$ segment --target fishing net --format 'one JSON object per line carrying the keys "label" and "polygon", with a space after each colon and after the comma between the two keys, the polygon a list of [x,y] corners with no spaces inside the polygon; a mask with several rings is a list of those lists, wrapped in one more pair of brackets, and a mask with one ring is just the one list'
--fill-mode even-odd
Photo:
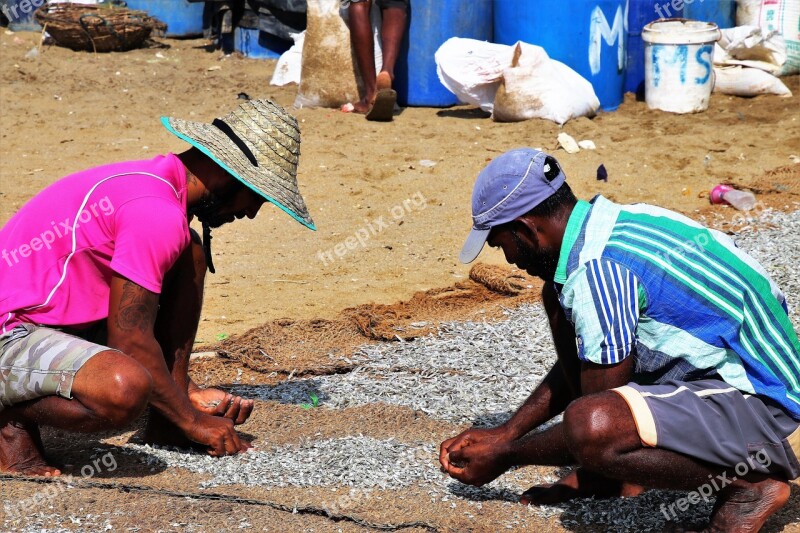
{"label": "fishing net", "polygon": [[446,288],[440,288],[416,293],[409,300],[391,304],[366,304],[344,310],[333,320],[299,320],[283,319],[271,321],[214,345],[199,350],[215,351],[221,355],[241,362],[249,368],[263,372],[276,372],[280,374],[309,375],[346,371],[354,365],[347,359],[357,347],[371,342],[390,341],[405,341],[436,332],[440,323],[458,320],[489,320],[502,317],[504,308],[510,308],[539,299],[541,282],[516,269],[479,263],[471,269],[470,279]]}

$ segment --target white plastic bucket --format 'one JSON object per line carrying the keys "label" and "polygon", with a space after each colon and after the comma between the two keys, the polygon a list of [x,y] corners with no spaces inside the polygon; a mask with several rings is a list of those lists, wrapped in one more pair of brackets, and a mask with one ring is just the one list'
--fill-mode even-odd
{"label": "white plastic bucket", "polygon": [[642,39],[645,44],[645,97],[648,107],[676,113],[691,113],[703,111],[707,109],[714,81],[713,64],[714,43],[720,38],[720,31],[714,23],[682,19],[663,19],[646,25],[642,32]]}

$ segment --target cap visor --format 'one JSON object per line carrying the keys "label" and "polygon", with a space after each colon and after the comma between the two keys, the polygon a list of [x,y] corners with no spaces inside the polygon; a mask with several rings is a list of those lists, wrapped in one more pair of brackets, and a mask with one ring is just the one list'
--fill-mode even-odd
{"label": "cap visor", "polygon": [[489,229],[484,230],[472,229],[468,236],[459,256],[460,262],[466,264],[470,263],[476,259],[480,253],[486,241],[491,230]]}

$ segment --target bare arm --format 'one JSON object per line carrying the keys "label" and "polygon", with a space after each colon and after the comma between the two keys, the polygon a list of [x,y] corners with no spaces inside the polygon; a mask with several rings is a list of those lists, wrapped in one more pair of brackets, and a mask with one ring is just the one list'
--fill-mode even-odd
{"label": "bare arm", "polygon": [[581,396],[607,390],[628,383],[632,376],[635,357],[628,357],[616,365],[599,365],[580,361],[576,344],[576,330],[564,313],[555,287],[546,284],[541,295],[547,312],[559,360],[543,381],[509,421],[501,426],[490,430],[471,429],[441,444],[440,461],[444,470],[453,477],[465,483],[479,486],[491,481],[512,466],[535,464],[562,465],[573,463],[574,459],[567,445],[563,424],[559,424],[538,433],[528,433],[533,429],[566,409],[571,401]]}
{"label": "bare arm", "polygon": [[191,244],[179,257],[164,279],[158,316],[154,326],[154,334],[162,349],[166,361],[174,380],[182,390],[190,390],[198,388],[188,376],[189,361],[196,335],[203,301],[203,288],[206,268],[202,242],[199,236],[194,230],[190,230]]}
{"label": "bare arm", "polygon": [[[508,466],[518,466],[534,464],[564,464],[572,462],[564,439],[562,423],[547,430],[510,442],[506,448]],[[621,362],[614,365],[600,365],[586,362],[582,363],[580,376],[582,388],[585,394],[591,394],[601,392],[627,384],[631,381],[634,364],[634,358],[630,356]]]}
{"label": "bare arm", "polygon": [[479,444],[498,449],[518,443],[522,437],[540,425],[561,413],[574,398],[569,384],[573,381],[561,361],[557,361],[543,380],[509,421],[495,428],[487,429],[469,429],[454,437],[443,442],[440,446],[440,462],[443,468],[452,474],[451,461],[450,457],[467,447]]}
{"label": "bare arm", "polygon": [[209,446],[211,454],[220,455],[245,450],[234,430],[232,421],[222,418],[205,415],[193,408],[185,391],[176,382],[171,375],[160,346],[154,335],[154,326],[158,310],[158,295],[121,276],[113,275],[111,283],[108,323],[108,346],[117,349],[136,360],[150,373],[154,385],[150,403],[153,407],[194,441]]}
{"label": "bare arm", "polygon": [[164,358],[161,347],[154,337],[153,330],[158,310],[158,295],[149,291],[129,280],[115,275],[112,280],[108,324],[108,338],[109,346],[119,350],[135,359],[150,372],[154,385],[153,393],[150,404],[181,429],[189,428],[195,421],[196,413],[190,404],[186,393],[182,392],[171,375]]}
{"label": "bare arm", "polygon": [[454,437],[443,442],[440,447],[440,462],[445,470],[450,469],[449,454],[475,443],[482,442],[488,444],[507,443],[518,439],[563,411],[570,402],[580,395],[580,364],[575,341],[576,337],[574,328],[567,318],[559,302],[554,286],[550,284],[543,287],[542,298],[551,330],[558,359],[543,380],[509,421],[494,429],[469,429]]}
{"label": "bare arm", "polygon": [[[184,393],[188,392],[189,400],[193,407],[202,413],[229,418],[237,425],[245,422],[253,410],[254,402],[214,388],[200,388],[189,376],[190,356],[194,345],[202,307],[206,265],[205,254],[200,237],[195,231],[191,230],[192,241],[190,246],[182,253],[166,276],[163,284],[158,315],[154,328],[155,336],[162,350],[173,379]],[[157,416],[151,416],[151,426],[155,427],[164,425]]]}
{"label": "bare arm", "polygon": [[508,421],[500,426],[510,441],[520,438],[542,424],[561,413],[574,398],[569,386],[567,376],[561,361],[557,361],[542,381],[524,403]]}
{"label": "bare arm", "polygon": [[[464,445],[450,449],[442,462],[445,471],[453,477],[465,483],[480,486],[491,481],[513,466],[536,465],[572,465],[575,461],[567,445],[563,424],[558,424],[546,430],[530,434],[516,440],[490,440],[486,439],[470,441],[468,436]],[[580,377],[583,388],[589,393],[599,392],[629,383],[632,374],[633,358],[629,357],[619,364],[602,366],[589,363],[583,363]]]}
{"label": "bare arm", "polygon": [[581,385],[584,395],[601,392],[625,385],[632,381],[635,356],[635,350],[625,359],[621,362],[613,365],[601,365],[587,362],[583,362],[581,366]]}
{"label": "bare arm", "polygon": [[517,439],[561,413],[571,401],[581,395],[581,364],[578,358],[575,329],[564,314],[555,292],[551,287],[545,287],[542,296],[549,322],[558,359],[544,379],[510,420],[503,425],[511,439]]}

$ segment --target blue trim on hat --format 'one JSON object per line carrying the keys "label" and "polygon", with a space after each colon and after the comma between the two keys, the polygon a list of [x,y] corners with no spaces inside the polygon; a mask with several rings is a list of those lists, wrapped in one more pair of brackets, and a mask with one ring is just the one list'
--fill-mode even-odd
{"label": "blue trim on hat", "polygon": [[256,193],[288,214],[297,221],[306,227],[314,231],[317,229],[313,222],[309,223],[305,221],[290,209],[258,189],[248,182],[239,176],[229,167],[214,155],[206,148],[193,139],[176,131],[169,122],[169,117],[162,116],[160,120],[162,124],[170,133],[187,142],[199,150],[234,177]]}

